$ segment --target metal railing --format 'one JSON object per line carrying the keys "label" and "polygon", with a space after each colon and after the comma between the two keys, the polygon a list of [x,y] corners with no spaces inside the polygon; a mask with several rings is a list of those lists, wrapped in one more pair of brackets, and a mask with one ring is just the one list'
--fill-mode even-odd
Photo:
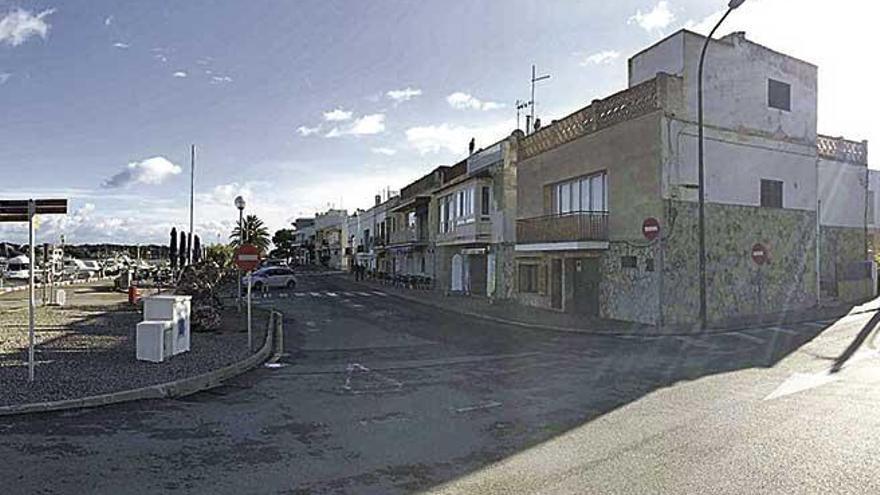
{"label": "metal railing", "polygon": [[607,222],[608,212],[580,211],[575,212],[542,216],[517,220],[517,244],[556,242],[583,241],[603,241],[608,239]]}

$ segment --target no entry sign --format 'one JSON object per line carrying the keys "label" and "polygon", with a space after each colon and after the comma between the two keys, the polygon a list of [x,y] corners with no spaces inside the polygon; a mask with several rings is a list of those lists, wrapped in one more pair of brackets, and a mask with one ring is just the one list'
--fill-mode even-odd
{"label": "no entry sign", "polygon": [[649,240],[653,240],[659,236],[660,230],[660,226],[659,222],[656,218],[650,217],[644,220],[642,228],[643,234],[645,238]]}
{"label": "no entry sign", "polygon": [[756,264],[761,265],[765,264],[768,259],[768,253],[766,248],[762,243],[757,243],[752,246],[751,255],[752,259]]}
{"label": "no entry sign", "polygon": [[236,252],[235,259],[236,265],[243,271],[251,271],[259,265],[259,250],[256,246],[250,245],[241,245]]}

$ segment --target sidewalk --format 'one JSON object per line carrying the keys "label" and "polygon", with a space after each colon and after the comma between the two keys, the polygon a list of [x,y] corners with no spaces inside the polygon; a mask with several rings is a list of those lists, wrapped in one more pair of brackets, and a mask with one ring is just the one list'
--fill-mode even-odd
{"label": "sidewalk", "polygon": [[604,335],[687,335],[703,333],[724,333],[743,329],[840,318],[846,315],[880,310],[880,297],[859,305],[848,305],[814,308],[804,310],[728,320],[711,325],[709,329],[701,330],[698,325],[677,325],[657,326],[560,312],[522,305],[512,301],[494,301],[487,298],[461,295],[446,295],[438,291],[401,288],[366,280],[353,282],[374,289],[379,289],[391,295],[422,304],[500,323],[528,328],[567,332],[586,333]]}

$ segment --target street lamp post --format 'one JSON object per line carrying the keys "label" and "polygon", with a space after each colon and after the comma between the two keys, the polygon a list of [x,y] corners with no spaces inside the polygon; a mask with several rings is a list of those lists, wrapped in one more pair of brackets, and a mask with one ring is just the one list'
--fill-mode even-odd
{"label": "street lamp post", "polygon": [[705,328],[707,324],[706,270],[705,229],[705,216],[704,212],[705,196],[704,155],[704,127],[703,104],[703,70],[705,57],[709,43],[716,31],[732,11],[742,5],[745,0],[729,0],[727,11],[713,28],[707,37],[703,45],[699,61],[697,83],[698,129],[698,223],[699,245],[699,316],[701,328]]}
{"label": "street lamp post", "polygon": [[[235,206],[239,211],[239,248],[245,243],[245,236],[243,222],[243,211],[246,205],[245,199],[241,196],[237,196],[234,201]],[[242,301],[241,292],[241,271],[239,268],[237,279],[238,293],[237,291],[238,311],[241,312],[241,305]]]}

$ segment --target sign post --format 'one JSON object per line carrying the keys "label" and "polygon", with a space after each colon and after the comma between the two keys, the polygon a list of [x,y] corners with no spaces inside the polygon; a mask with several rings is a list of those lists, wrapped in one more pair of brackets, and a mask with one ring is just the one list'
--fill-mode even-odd
{"label": "sign post", "polygon": [[252,288],[252,272],[259,264],[260,259],[259,255],[260,251],[256,246],[246,244],[239,247],[236,253],[235,260],[236,264],[243,272],[247,273],[247,321],[248,343],[248,350],[252,351],[252,331],[251,304],[252,300],[251,296]]}
{"label": "sign post", "polygon": [[29,284],[28,293],[29,297],[28,304],[29,313],[28,336],[29,347],[28,352],[28,378],[31,383],[35,378],[35,363],[34,359],[35,349],[35,249],[34,217],[37,214],[67,214],[67,199],[50,199],[32,200],[0,200],[0,223],[9,222],[28,222],[29,252]]}
{"label": "sign post", "polygon": [[751,255],[753,262],[760,266],[766,263],[768,259],[768,255],[766,247],[762,243],[757,243],[752,246]]}

